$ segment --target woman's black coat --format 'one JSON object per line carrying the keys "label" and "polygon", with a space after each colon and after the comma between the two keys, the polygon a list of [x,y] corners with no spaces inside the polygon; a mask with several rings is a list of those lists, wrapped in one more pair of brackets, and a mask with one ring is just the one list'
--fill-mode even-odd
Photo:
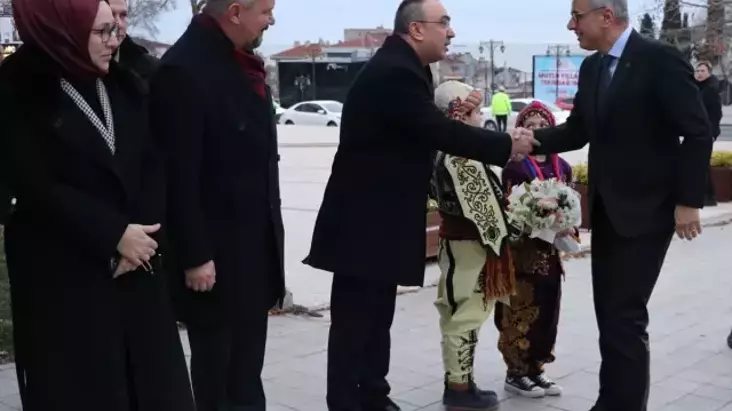
{"label": "woman's black coat", "polygon": [[62,70],[40,50],[24,45],[0,67],[0,149],[3,181],[18,201],[6,227],[5,243],[11,286],[18,371],[25,411],[192,411],[188,376],[176,326],[168,301],[164,275],[159,269],[154,276],[140,270],[112,279],[117,245],[129,223],[153,224],[164,221],[165,199],[163,168],[148,126],[144,90],[137,77],[114,65],[105,80],[113,113],[117,149],[114,156],[95,127],[59,86]]}

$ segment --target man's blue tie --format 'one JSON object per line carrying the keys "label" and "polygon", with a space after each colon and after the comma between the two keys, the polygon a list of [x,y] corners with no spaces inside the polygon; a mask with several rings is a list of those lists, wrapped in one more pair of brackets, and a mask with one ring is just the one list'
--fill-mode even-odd
{"label": "man's blue tie", "polygon": [[597,97],[597,107],[599,118],[603,118],[607,94],[612,78],[610,70],[611,65],[615,58],[613,55],[603,55],[601,61],[601,65],[598,82]]}
{"label": "man's blue tie", "polygon": [[611,65],[615,59],[615,57],[611,55],[604,55],[601,60],[601,68],[599,80],[599,84],[600,92],[603,96],[609,87],[612,79],[611,73],[610,69]]}

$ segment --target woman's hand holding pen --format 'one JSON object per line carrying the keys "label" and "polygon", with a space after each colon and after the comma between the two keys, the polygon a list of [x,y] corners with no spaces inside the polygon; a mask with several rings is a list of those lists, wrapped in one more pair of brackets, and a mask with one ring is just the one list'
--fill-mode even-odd
{"label": "woman's hand holding pen", "polygon": [[122,258],[119,262],[113,276],[114,280],[115,279],[122,275],[135,270],[139,268],[125,258]]}
{"label": "woman's hand holding pen", "polygon": [[135,269],[140,266],[148,266],[151,258],[155,255],[158,244],[150,235],[158,231],[162,225],[159,224],[149,225],[129,224],[122,238],[118,244],[117,249],[119,253],[122,257],[115,273],[115,278],[120,269],[127,269],[130,264]]}

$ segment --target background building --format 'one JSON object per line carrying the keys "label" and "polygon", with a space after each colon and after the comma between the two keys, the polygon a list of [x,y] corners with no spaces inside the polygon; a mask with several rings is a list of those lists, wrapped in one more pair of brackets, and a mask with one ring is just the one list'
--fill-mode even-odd
{"label": "background building", "polygon": [[349,86],[363,66],[383,43],[389,32],[384,29],[345,29],[343,35],[352,37],[352,40],[345,40],[332,44],[321,40],[317,43],[297,42],[291,48],[271,56],[277,67],[280,102],[285,108],[304,100],[334,100],[344,102]]}

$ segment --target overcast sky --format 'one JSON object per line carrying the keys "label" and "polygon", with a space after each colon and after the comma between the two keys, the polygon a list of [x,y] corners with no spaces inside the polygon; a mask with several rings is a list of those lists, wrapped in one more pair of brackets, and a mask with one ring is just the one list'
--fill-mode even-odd
{"label": "overcast sky", "polygon": [[[508,44],[515,43],[544,44],[543,50],[548,43],[576,44],[576,38],[566,28],[572,0],[442,0],[452,18],[457,37],[453,42],[459,46],[452,51],[460,51],[461,45],[476,45],[479,41],[492,39],[503,40]],[[342,40],[343,28],[369,28],[381,25],[391,28],[394,12],[400,0],[277,0],[275,9],[276,25],[267,32],[261,51],[266,56],[290,47],[294,41]],[[176,0],[179,6],[173,11],[165,13],[159,20],[160,41],[173,42],[185,29],[190,20],[189,0]],[[653,3],[661,0],[629,0],[629,8],[635,25],[639,15],[653,7]]]}

